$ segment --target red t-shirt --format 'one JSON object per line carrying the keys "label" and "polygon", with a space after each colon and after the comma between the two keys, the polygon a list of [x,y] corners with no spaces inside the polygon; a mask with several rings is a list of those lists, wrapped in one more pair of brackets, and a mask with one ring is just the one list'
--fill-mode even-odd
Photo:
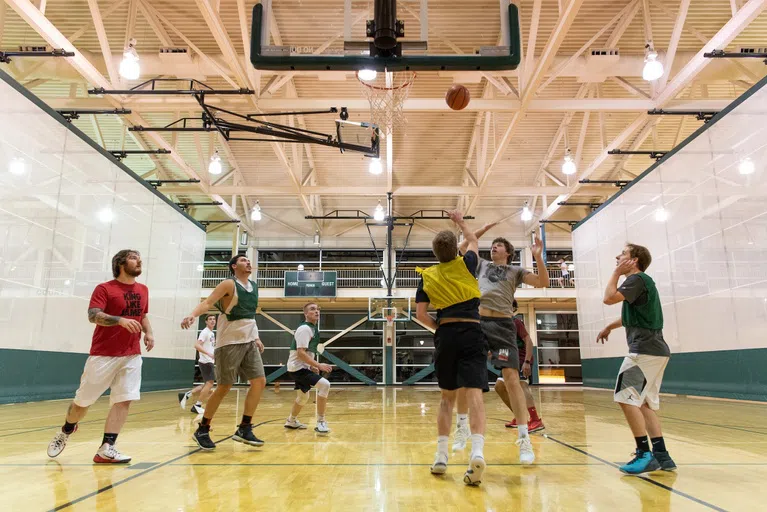
{"label": "red t-shirt", "polygon": [[[147,286],[139,283],[125,284],[115,280],[98,285],[94,290],[88,308],[98,308],[108,315],[123,317],[141,322],[143,318],[148,312],[149,295]],[[90,355],[95,356],[110,356],[115,357],[141,354],[140,341],[141,333],[132,333],[120,326],[103,326],[97,325],[93,334]]]}
{"label": "red t-shirt", "polygon": [[526,355],[526,346],[524,340],[529,334],[526,329],[523,321],[515,317],[514,321],[517,333],[517,337],[518,349],[520,365],[523,365]]}

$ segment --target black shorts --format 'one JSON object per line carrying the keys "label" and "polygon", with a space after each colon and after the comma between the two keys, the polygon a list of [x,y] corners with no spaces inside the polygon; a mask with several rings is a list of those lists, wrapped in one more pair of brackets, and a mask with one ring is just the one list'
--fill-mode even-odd
{"label": "black shorts", "polygon": [[198,365],[200,370],[203,382],[214,381],[215,379],[215,367],[214,363],[199,363]]}
{"label": "black shorts", "polygon": [[322,377],[318,374],[311,371],[305,368],[303,368],[295,372],[287,372],[294,379],[295,383],[294,389],[300,390],[304,393],[306,393],[317,384]]}
{"label": "black shorts", "polygon": [[491,356],[490,362],[496,369],[508,368],[519,370],[520,368],[518,350],[516,342],[516,327],[512,318],[488,317],[483,316],[480,321],[481,329],[488,343]]}
{"label": "black shorts", "polygon": [[446,390],[454,390],[460,388],[468,388],[488,390],[487,352],[486,343],[479,324],[472,322],[454,322],[439,326],[434,337],[435,348],[434,361],[439,388]]}

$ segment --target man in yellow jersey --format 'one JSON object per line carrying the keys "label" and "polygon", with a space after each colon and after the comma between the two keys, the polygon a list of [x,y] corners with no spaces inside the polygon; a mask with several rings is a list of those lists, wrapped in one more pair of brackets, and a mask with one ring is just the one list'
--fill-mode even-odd
{"label": "man in yellow jersey", "polygon": [[[448,458],[448,443],[453,409],[458,391],[465,390],[468,403],[473,413],[471,417],[472,445],[469,467],[464,476],[464,483],[471,485],[479,485],[486,465],[483,454],[485,419],[482,391],[487,388],[488,379],[486,366],[487,356],[486,343],[480,327],[479,305],[480,291],[475,275],[478,263],[477,237],[467,227],[460,211],[452,211],[449,216],[461,229],[467,244],[463,257],[458,256],[458,241],[453,231],[442,231],[434,237],[431,248],[440,263],[426,269],[418,269],[422,278],[416,294],[417,318],[425,325],[435,329],[434,341],[435,347],[434,364],[439,386],[441,390],[441,401],[437,420],[438,428],[437,451],[434,462],[430,469],[433,474],[440,475],[446,473]],[[437,311],[436,322],[427,312],[430,303]]]}

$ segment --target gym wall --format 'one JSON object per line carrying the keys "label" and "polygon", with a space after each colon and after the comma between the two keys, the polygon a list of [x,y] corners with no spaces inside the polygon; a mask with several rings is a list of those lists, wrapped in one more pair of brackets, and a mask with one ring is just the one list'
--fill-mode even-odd
{"label": "gym wall", "polygon": [[[606,324],[620,317],[620,305],[607,306],[602,303],[604,288],[615,266],[615,259],[627,241],[649,247],[654,260],[646,272],[657,282],[665,320],[664,336],[673,354],[664,378],[662,392],[758,400],[767,400],[767,283],[767,77],[650,168],[578,226],[573,233],[574,257],[578,272],[577,293],[584,385],[612,388],[623,356],[627,353],[624,328],[614,331],[605,345],[596,344],[597,334]],[[741,175],[741,160],[748,158],[755,164],[753,174]]]}
{"label": "gym wall", "polygon": [[[120,249],[131,248],[141,252],[144,273],[137,279],[150,288],[150,315],[157,344],[152,352],[144,354],[142,390],[169,389],[192,382],[195,330],[184,331],[179,328],[180,320],[199,302],[205,241],[205,230],[166,198],[144,184],[132,172],[6,74],[0,71],[0,402],[14,402],[73,397],[90,347],[94,325],[88,322],[87,309],[91,293],[97,284],[112,279],[111,258]],[[19,158],[23,159],[24,172],[20,172]],[[110,222],[106,217],[110,210],[114,216]]]}

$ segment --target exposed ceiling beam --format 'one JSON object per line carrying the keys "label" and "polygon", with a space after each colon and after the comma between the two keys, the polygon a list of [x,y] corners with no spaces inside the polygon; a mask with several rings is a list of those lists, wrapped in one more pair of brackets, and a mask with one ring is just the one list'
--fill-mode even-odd
{"label": "exposed ceiling beam", "polygon": [[[649,110],[655,107],[656,103],[650,99],[626,98],[563,98],[559,99],[536,99],[531,101],[525,111],[530,112],[599,112],[639,112]],[[258,102],[261,109],[266,112],[274,112],[319,109],[347,106],[352,113],[369,111],[369,103],[366,99],[328,98],[262,98]],[[179,110],[200,109],[195,99],[145,96],[128,98],[121,103],[126,107],[145,112],[173,112]],[[517,112],[522,108],[518,99],[494,99],[476,98],[461,112]],[[685,110],[721,110],[731,103],[732,99],[677,99],[667,102],[664,108],[675,108]],[[43,98],[54,108],[92,108],[109,107],[109,102],[106,98]],[[405,101],[404,110],[411,112],[451,112],[443,98],[412,98]],[[222,100],[212,97],[206,99],[206,104],[233,109],[245,109],[253,107],[245,102],[234,100]]]}
{"label": "exposed ceiling beam", "polygon": [[664,65],[664,73],[660,80],[658,88],[662,91],[665,88],[669,78],[677,49],[687,15],[691,0],[681,0],[680,6],[678,11],[677,16],[666,55]]}
{"label": "exposed ceiling beam", "polygon": [[110,81],[115,88],[120,83],[120,79],[114,64],[108,39],[97,0],[88,0],[90,12],[97,35],[101,52],[105,61]]}
{"label": "exposed ceiling beam", "polygon": [[[214,193],[223,196],[242,194],[259,198],[272,197],[295,197],[296,193],[291,186],[276,186],[222,185],[209,187],[206,193]],[[448,196],[475,195],[479,193],[479,187],[461,186],[395,186],[393,192],[396,197],[413,196]],[[336,196],[385,197],[387,190],[387,186],[357,187],[337,186],[312,186],[302,187],[301,191],[305,194],[315,194]],[[484,197],[522,197],[537,194],[553,195],[571,193],[575,187],[549,186],[529,186],[525,187],[494,187],[482,193]],[[196,186],[175,186],[165,185],[158,189],[167,194],[173,194],[184,193],[190,195],[198,193]],[[613,188],[595,185],[585,189],[583,194],[592,194]]]}

